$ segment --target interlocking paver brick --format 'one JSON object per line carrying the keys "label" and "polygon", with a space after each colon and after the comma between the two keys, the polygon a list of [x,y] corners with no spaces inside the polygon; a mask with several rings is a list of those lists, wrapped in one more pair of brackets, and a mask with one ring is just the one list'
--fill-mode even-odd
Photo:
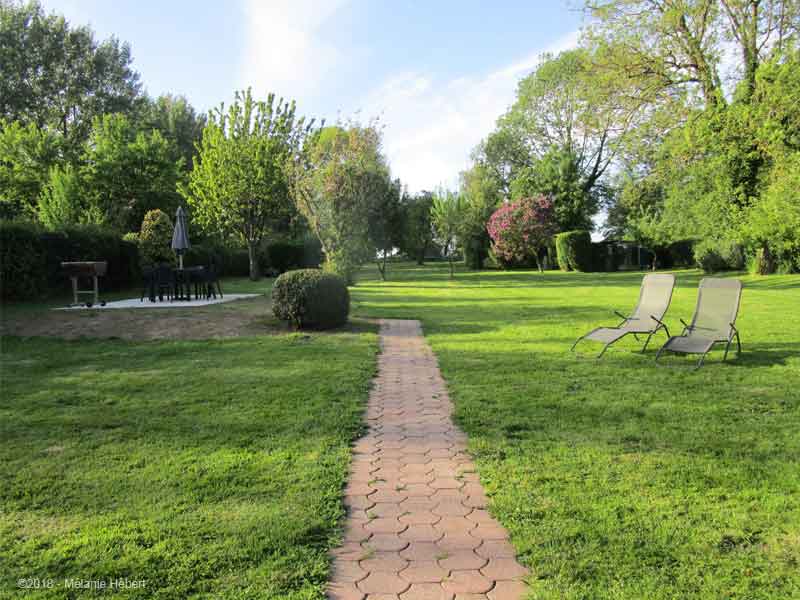
{"label": "interlocking paver brick", "polygon": [[516,556],[513,546],[506,540],[486,540],[476,549],[476,553],[481,556],[487,558],[512,558]]}
{"label": "interlocking paver brick", "polygon": [[411,542],[407,548],[400,552],[400,556],[410,561],[434,561],[446,556],[446,553],[433,542]]}
{"label": "interlocking paver brick", "polygon": [[407,528],[409,526],[400,522],[398,519],[393,517],[382,518],[371,519],[363,524],[363,529],[371,533],[379,534],[390,533],[399,533]]}
{"label": "interlocking paver brick", "polygon": [[365,546],[374,551],[400,551],[408,546],[409,541],[401,538],[395,533],[382,533],[380,534],[373,534],[371,538],[365,544]]}
{"label": "interlocking paver brick", "polygon": [[431,511],[435,514],[445,517],[448,516],[467,516],[472,510],[472,508],[466,506],[457,500],[448,499],[437,504],[435,508]]}
{"label": "interlocking paver brick", "polygon": [[493,589],[487,594],[490,600],[518,600],[523,597],[527,590],[527,588],[521,581],[498,581]]}
{"label": "interlocking paver brick", "polygon": [[528,570],[522,566],[513,558],[493,558],[489,560],[487,565],[480,569],[481,573],[485,576],[496,581],[505,580],[520,580],[528,574]]}
{"label": "interlocking paver brick", "polygon": [[439,503],[439,502],[428,497],[410,497],[399,503],[405,513],[413,512],[426,511],[434,512],[432,511]]}
{"label": "interlocking paver brick", "polygon": [[407,590],[410,586],[409,582],[405,581],[396,574],[391,572],[381,571],[376,571],[371,573],[364,579],[360,581],[356,584],[359,589],[367,594],[384,593],[388,593],[399,594]]}
{"label": "interlocking paver brick", "polygon": [[405,593],[401,594],[401,600],[454,600],[454,594],[446,590],[439,583],[414,583]]}
{"label": "interlocking paver brick", "polygon": [[[482,575],[476,570],[464,570],[460,571],[453,571],[449,577],[443,581],[442,586],[445,590],[455,593],[486,593],[494,587],[494,581]],[[361,582],[358,584],[361,589]]]}
{"label": "interlocking paver brick", "polygon": [[466,517],[462,517],[458,516],[454,517],[441,517],[433,526],[438,530],[443,532],[460,533],[467,532],[476,527],[477,523],[468,520],[469,515]]}
{"label": "interlocking paver brick", "polygon": [[401,504],[397,502],[387,502],[383,503],[377,503],[369,509],[365,511],[368,517],[374,517],[378,518],[383,517],[398,517],[405,512],[404,511]]}
{"label": "interlocking paver brick", "polygon": [[332,567],[332,578],[334,581],[345,582],[352,582],[354,583],[364,578],[368,575],[368,571],[363,570],[357,561],[351,560],[334,560]]}
{"label": "interlocking paver brick", "polygon": [[435,561],[415,561],[409,563],[404,570],[400,572],[400,576],[404,579],[412,583],[439,583],[448,576],[449,571],[443,568]]}
{"label": "interlocking paver brick", "polygon": [[334,581],[328,585],[327,592],[328,598],[331,600],[362,600],[365,596],[364,592],[360,591],[354,583]]}
{"label": "interlocking paver brick", "polygon": [[485,509],[488,500],[466,449],[466,437],[451,421],[452,406],[435,357],[422,336],[418,321],[384,320],[381,327],[382,350],[365,417],[369,432],[354,445],[352,463],[344,500],[349,512],[342,546],[333,551],[332,578],[327,590],[329,599],[352,600],[520,600],[527,589],[520,580],[528,571],[517,562],[505,531]]}
{"label": "interlocking paver brick", "polygon": [[508,539],[508,533],[506,529],[496,523],[486,521],[479,523],[477,527],[469,531],[469,534],[477,538],[484,540],[501,540]]}
{"label": "interlocking paver brick", "polygon": [[368,573],[379,571],[386,571],[396,573],[400,572],[408,566],[409,562],[403,558],[396,552],[377,552],[370,555],[366,558],[360,561],[359,565],[362,570]]}
{"label": "interlocking paver brick", "polygon": [[457,533],[447,532],[441,539],[437,541],[437,545],[444,550],[448,552],[452,552],[460,550],[473,550],[481,544],[481,540],[471,536],[467,532]]}
{"label": "interlocking paver brick", "polygon": [[438,523],[442,518],[430,511],[424,510],[420,510],[418,511],[410,511],[399,516],[399,520],[403,523],[411,525],[418,524],[423,524],[432,525]]}
{"label": "interlocking paver brick", "polygon": [[409,525],[407,529],[400,533],[401,538],[417,542],[434,542],[442,538],[444,534],[442,532],[438,531],[430,524],[416,524],[412,525]]}
{"label": "interlocking paver brick", "polygon": [[460,550],[452,552],[445,558],[439,560],[439,564],[448,571],[463,570],[475,570],[480,569],[488,563],[488,560],[479,556],[473,551]]}

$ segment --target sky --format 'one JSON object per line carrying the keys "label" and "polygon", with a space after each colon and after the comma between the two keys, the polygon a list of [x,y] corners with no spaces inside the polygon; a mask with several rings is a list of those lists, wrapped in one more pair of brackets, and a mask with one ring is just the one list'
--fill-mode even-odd
{"label": "sky", "polygon": [[395,177],[399,177],[411,192],[458,184],[458,174],[468,166],[470,151],[493,129],[495,121],[513,101],[518,80],[532,71],[543,52],[556,52],[575,46],[582,19],[577,0],[496,1],[404,0],[122,0],[42,0],[46,10],[63,14],[74,24],[90,24],[100,38],[115,36],[131,45],[134,64],[149,95],[182,94],[201,112],[231,100],[235,90],[251,87],[258,98],[271,93],[297,102],[298,114],[334,122],[338,119],[378,120],[384,129],[384,149]]}

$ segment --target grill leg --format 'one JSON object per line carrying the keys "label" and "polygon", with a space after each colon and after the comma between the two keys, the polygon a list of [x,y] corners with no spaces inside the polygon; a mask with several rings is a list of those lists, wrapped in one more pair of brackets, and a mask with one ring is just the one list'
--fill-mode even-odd
{"label": "grill leg", "polygon": [[94,277],[93,275],[93,291],[94,305],[98,305],[99,303],[99,291],[98,278],[96,274]]}
{"label": "grill leg", "polygon": [[72,288],[73,292],[73,304],[77,305],[78,303],[78,286],[77,277],[71,277]]}

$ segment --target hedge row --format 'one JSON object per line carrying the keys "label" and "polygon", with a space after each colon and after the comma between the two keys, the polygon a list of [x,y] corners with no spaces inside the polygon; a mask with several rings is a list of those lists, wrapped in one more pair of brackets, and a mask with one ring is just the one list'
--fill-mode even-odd
{"label": "hedge row", "polygon": [[586,231],[568,231],[557,235],[555,239],[558,266],[561,270],[568,271],[572,270],[586,272],[597,270],[600,266],[598,262],[601,254],[597,245],[592,243],[590,233]]}
{"label": "hedge row", "polygon": [[[71,289],[70,282],[61,269],[61,262],[70,261],[103,260],[108,262],[108,270],[101,282],[101,290],[116,290],[138,286],[142,280],[137,242],[120,239],[118,232],[97,226],[75,226],[52,232],[30,223],[0,221],[0,297],[3,301],[39,298],[65,293]],[[321,251],[316,241],[301,242],[276,242],[265,244],[258,255],[263,274],[278,274],[290,269],[317,266],[321,263]],[[184,265],[207,265],[213,262],[222,276],[247,276],[249,272],[249,258],[246,250],[234,249],[210,242],[203,242],[193,246],[184,257]]]}
{"label": "hedge row", "polygon": [[139,280],[140,276],[137,245],[121,239],[115,232],[96,226],[81,226],[69,227],[57,232],[46,231],[33,224],[13,222],[0,223],[0,286],[3,300],[17,300],[45,297],[54,293],[61,293],[70,289],[69,279],[63,273],[60,264],[64,261],[102,260],[108,262],[108,269],[103,281],[103,289],[119,289],[130,286]]}
{"label": "hedge row", "polygon": [[[264,244],[259,250],[258,255],[259,266],[263,275],[277,275],[292,269],[315,268],[322,263],[322,252],[318,241],[309,239],[305,241],[279,241]],[[206,265],[213,262],[224,276],[249,276],[249,255],[247,250],[230,248],[213,242],[203,242],[192,246],[187,252],[184,258],[184,264],[188,266],[195,265]]]}
{"label": "hedge row", "polygon": [[[611,242],[592,242],[590,233],[586,231],[569,231],[557,235],[555,241],[557,260],[560,269],[566,271],[580,271],[584,272],[599,271],[609,272],[618,270],[627,261],[633,260],[630,255],[631,249],[626,249],[623,244]],[[696,265],[693,253],[693,243],[690,239],[655,248],[654,252],[645,248],[640,248],[641,254],[633,258],[641,260],[640,268],[649,268],[655,260],[657,268],[691,267]]]}

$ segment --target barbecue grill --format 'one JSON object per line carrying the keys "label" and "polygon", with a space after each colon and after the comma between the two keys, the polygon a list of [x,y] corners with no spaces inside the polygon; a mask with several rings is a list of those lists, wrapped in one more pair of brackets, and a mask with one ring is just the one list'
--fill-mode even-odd
{"label": "barbecue grill", "polygon": [[[76,306],[84,304],[89,308],[94,304],[105,305],[105,301],[99,302],[99,288],[98,279],[106,274],[107,268],[107,261],[83,261],[81,262],[62,262],[61,265],[67,276],[71,278],[74,302],[71,306]],[[93,284],[93,289],[89,290],[80,290],[78,284],[80,278],[91,279]],[[79,295],[89,295],[91,294],[94,300],[83,303],[79,301]]]}

